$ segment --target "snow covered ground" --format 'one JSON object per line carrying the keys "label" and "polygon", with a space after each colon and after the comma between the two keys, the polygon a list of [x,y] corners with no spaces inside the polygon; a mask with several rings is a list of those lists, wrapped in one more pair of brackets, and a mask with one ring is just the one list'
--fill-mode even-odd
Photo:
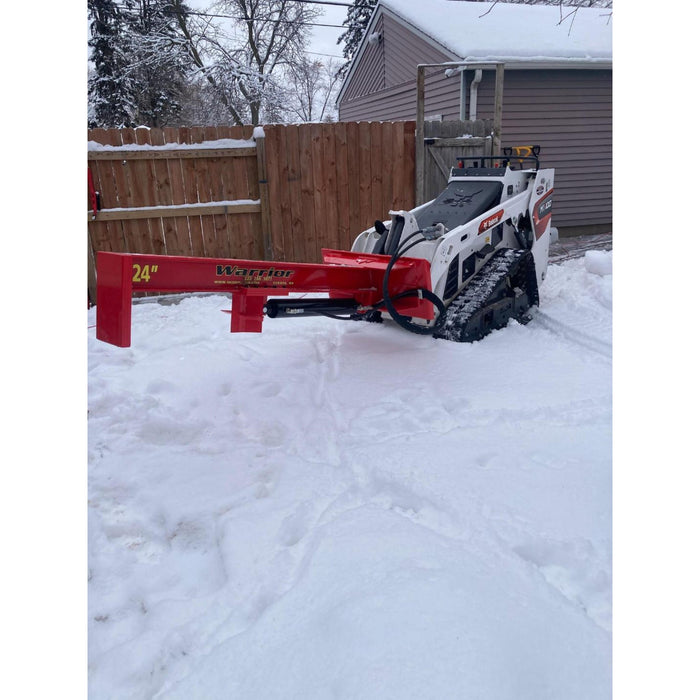
{"label": "snow covered ground", "polygon": [[597,700],[611,696],[612,386],[612,252],[598,250],[550,266],[538,314],[528,326],[514,324],[475,344],[456,344],[413,335],[393,326],[316,319],[266,320],[262,334],[229,334],[224,296],[188,297],[176,304],[141,303],[134,306],[132,348],[118,349],[89,338],[89,585],[89,677],[91,699],[174,699],[483,698],[490,700]]}

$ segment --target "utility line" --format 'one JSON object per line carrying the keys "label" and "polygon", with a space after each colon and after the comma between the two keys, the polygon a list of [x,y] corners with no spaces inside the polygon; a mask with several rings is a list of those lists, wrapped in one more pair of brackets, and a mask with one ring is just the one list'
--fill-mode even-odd
{"label": "utility line", "polygon": [[334,58],[340,59],[344,59],[344,57],[343,56],[318,52],[305,50],[304,53]]}
{"label": "utility line", "polygon": [[[260,18],[252,18],[248,20],[232,15],[205,12],[200,10],[195,10],[189,9],[183,13],[188,16],[193,16],[213,18],[233,19],[242,22],[251,22],[266,23],[277,22],[298,24],[302,26],[347,29],[347,25],[343,25],[311,22],[301,22],[297,20],[264,19]],[[314,4],[335,6],[365,8],[373,9],[375,5],[356,5],[349,3],[330,0],[285,0],[288,2],[298,2],[304,4]],[[121,9],[128,9],[123,6],[117,6]]]}
{"label": "utility line", "polygon": [[[276,23],[276,22],[296,24],[304,26],[310,26],[347,29],[345,25],[328,24],[308,22],[300,22],[296,20],[268,19],[248,19],[237,17],[233,15],[214,14],[200,11],[189,10],[184,14],[204,17],[215,18],[233,19],[240,22]],[[289,2],[303,2],[317,4],[324,4],[350,6],[354,6],[348,3],[332,2],[329,0],[286,0]],[[305,53],[334,58],[342,59],[345,57],[337,55],[315,52],[306,50]],[[121,9],[129,9],[124,6],[116,5]]]}
{"label": "utility line", "polygon": [[309,22],[304,22],[296,20],[270,19],[257,19],[259,18],[247,19],[232,15],[214,14],[196,11],[188,11],[187,15],[215,18],[233,19],[240,22],[255,23],[276,23],[278,22],[290,24],[297,24],[301,26],[306,26],[325,27],[346,29],[345,25],[330,24]]}

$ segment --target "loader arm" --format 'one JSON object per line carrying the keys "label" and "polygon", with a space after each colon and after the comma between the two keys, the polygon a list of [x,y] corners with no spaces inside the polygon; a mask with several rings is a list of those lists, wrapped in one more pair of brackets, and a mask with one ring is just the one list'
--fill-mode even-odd
{"label": "loader arm", "polygon": [[[231,293],[231,332],[261,332],[266,303],[271,296],[310,293],[328,293],[330,300],[352,300],[360,312],[382,303],[382,283],[390,256],[331,250],[323,250],[324,264],[296,263],[101,252],[97,252],[97,339],[121,347],[129,347],[131,343],[131,307],[133,292],[179,293],[184,292]],[[397,262],[392,271],[389,290],[391,297],[416,289],[430,289],[430,264],[424,259],[404,258]],[[404,296],[394,304],[406,315],[431,320],[434,316],[433,304],[420,296]]]}

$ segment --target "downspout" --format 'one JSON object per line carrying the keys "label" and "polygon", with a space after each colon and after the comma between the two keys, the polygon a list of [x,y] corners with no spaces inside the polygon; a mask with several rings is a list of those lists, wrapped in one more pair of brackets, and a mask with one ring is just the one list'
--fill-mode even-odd
{"label": "downspout", "polygon": [[477,117],[477,104],[478,86],[482,79],[482,69],[475,69],[474,78],[471,83],[470,90],[469,113],[469,121],[475,121]]}

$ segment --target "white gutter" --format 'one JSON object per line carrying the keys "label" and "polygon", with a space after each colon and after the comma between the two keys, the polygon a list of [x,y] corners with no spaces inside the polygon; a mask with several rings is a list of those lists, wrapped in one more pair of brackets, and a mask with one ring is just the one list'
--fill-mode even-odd
{"label": "white gutter", "polygon": [[577,59],[537,57],[522,58],[514,57],[492,58],[468,57],[462,60],[469,63],[480,64],[486,69],[490,68],[492,64],[499,62],[504,64],[506,70],[534,70],[585,69],[591,70],[600,69],[612,69],[612,60],[608,58]]}

